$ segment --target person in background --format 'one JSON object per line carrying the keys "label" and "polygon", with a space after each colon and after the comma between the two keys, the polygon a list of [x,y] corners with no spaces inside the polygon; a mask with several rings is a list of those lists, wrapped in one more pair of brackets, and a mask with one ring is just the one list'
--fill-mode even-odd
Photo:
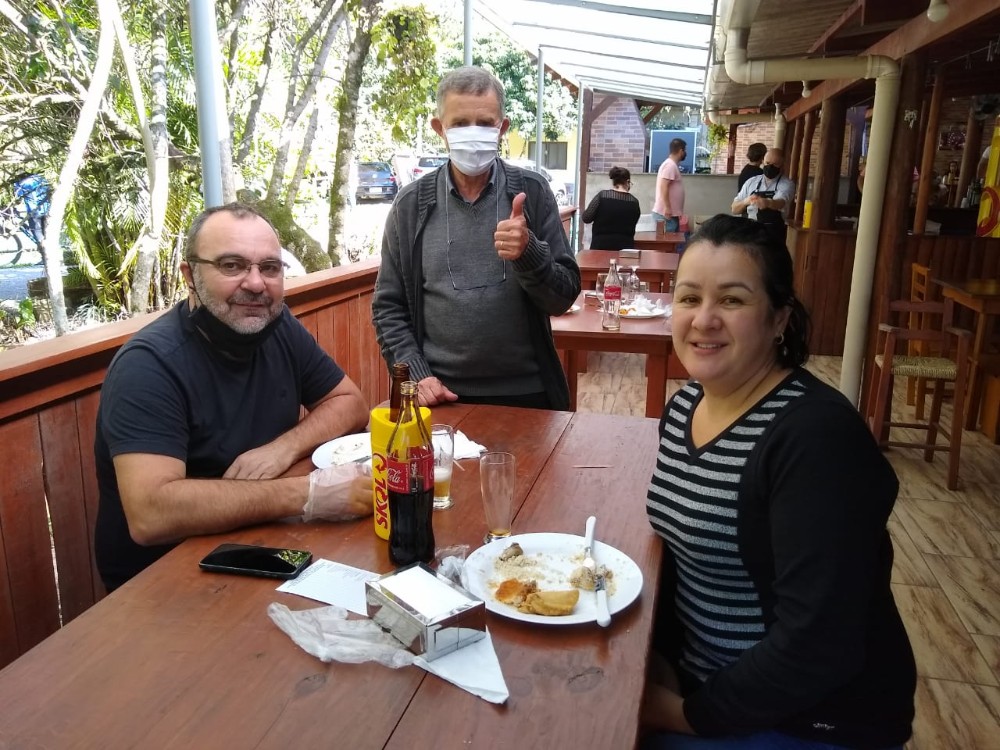
{"label": "person in background", "polygon": [[758,142],[749,145],[746,156],[748,163],[742,170],[738,178],[738,193],[749,178],[763,174],[761,164],[767,152],[767,146],[763,143]]}
{"label": "person in background", "polygon": [[352,468],[333,467],[302,476],[282,476],[323,442],[365,427],[368,408],[358,388],[284,305],[284,265],[278,235],[268,220],[248,205],[235,203],[207,209],[195,219],[189,231],[181,267],[190,297],[137,332],[114,357],[103,385],[97,419],[95,455],[100,498],[95,531],[95,555],[104,586],[113,591],[186,538],[286,518],[342,520],[372,513],[371,480]]}
{"label": "person in background", "polygon": [[508,128],[503,85],[489,71],[469,66],[449,71],[439,82],[433,129],[448,145],[449,162],[401,189],[385,221],[381,260],[371,308],[377,339],[386,364],[407,363],[418,386],[418,402],[425,406],[454,401],[565,410],[569,408],[569,388],[553,340],[549,316],[567,312],[581,291],[581,274],[570,249],[552,191],[540,174],[512,166],[498,158],[498,141]]}
{"label": "person in background", "polygon": [[686,142],[680,138],[674,138],[669,145],[669,155],[658,168],[655,191],[655,199],[652,215],[656,222],[664,221],[665,232],[680,232],[680,220],[684,211],[685,195],[681,174],[678,164],[686,158]]}
{"label": "person in background", "polygon": [[661,750],[900,748],[911,734],[916,678],[912,649],[891,592],[892,545],[886,525],[898,491],[898,480],[857,410],[844,396],[802,368],[808,356],[808,315],[793,291],[792,261],[785,247],[760,223],[721,214],[704,223],[692,238],[677,270],[672,326],[675,351],[693,379],[667,402],[661,420],[659,450],[645,506],[653,530],[664,539],[664,565],[655,636],[660,662],[650,673],[642,717],[653,733],[643,747]]}
{"label": "person in background", "polygon": [[600,191],[592,200],[583,214],[583,222],[594,224],[590,247],[605,250],[617,250],[634,247],[635,228],[642,213],[638,199],[630,193],[631,183],[629,170],[616,166],[608,172],[613,188]]}
{"label": "person in background", "polygon": [[762,224],[784,245],[787,233],[786,219],[788,208],[795,194],[795,183],[782,175],[784,156],[783,149],[771,148],[765,155],[761,175],[748,179],[735,198],[731,208],[732,214],[741,214],[746,211],[749,219],[755,220]]}

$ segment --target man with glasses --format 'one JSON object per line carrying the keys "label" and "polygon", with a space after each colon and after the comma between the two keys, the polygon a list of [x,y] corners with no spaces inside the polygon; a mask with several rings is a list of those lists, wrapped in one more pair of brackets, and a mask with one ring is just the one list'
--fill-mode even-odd
{"label": "man with glasses", "polygon": [[568,386],[553,342],[549,316],[565,313],[575,301],[581,286],[579,270],[569,248],[552,191],[540,175],[513,166],[497,158],[499,139],[508,129],[502,84],[490,73],[477,67],[463,67],[445,74],[437,89],[437,114],[431,125],[448,146],[449,163],[402,188],[388,214],[383,236],[382,259],[371,309],[377,337],[387,364],[407,363],[418,386],[418,401],[424,406],[453,401],[559,409],[569,408]]}
{"label": "man with glasses", "polygon": [[[338,367],[284,305],[284,270],[279,239],[271,223],[250,206],[233,204],[207,209],[191,224],[181,268],[190,296],[138,332],[114,357],[102,388],[95,447],[100,500],[95,533],[95,554],[101,575],[109,591],[118,587],[188,536],[228,531],[243,526],[294,516],[335,520],[371,513],[370,479],[337,470],[318,470],[307,476],[283,477],[289,468],[326,440],[363,428],[368,418],[366,404],[356,384]],[[309,412],[300,420],[302,406]]]}

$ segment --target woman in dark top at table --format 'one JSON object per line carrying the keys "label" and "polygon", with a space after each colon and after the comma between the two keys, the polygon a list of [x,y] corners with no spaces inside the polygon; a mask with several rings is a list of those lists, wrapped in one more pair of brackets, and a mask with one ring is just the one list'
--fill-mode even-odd
{"label": "woman in dark top at table", "polygon": [[672,323],[674,349],[693,379],[667,402],[660,425],[659,451],[646,502],[652,528],[666,542],[656,637],[661,658],[650,671],[642,720],[653,731],[644,747],[662,750],[859,748],[869,750],[900,748],[911,734],[916,676],[912,651],[890,589],[892,548],[886,524],[897,494],[898,480],[854,406],[841,394],[806,371],[808,316],[793,292],[790,253],[758,223],[722,214],[707,221],[689,243],[677,270]]}
{"label": "woman in dark top at table", "polygon": [[592,200],[583,214],[583,222],[594,224],[590,247],[594,249],[607,250],[619,250],[633,247],[634,243],[635,228],[641,213],[639,200],[629,193],[631,185],[629,170],[615,166],[608,172],[613,184],[612,189],[599,192]]}

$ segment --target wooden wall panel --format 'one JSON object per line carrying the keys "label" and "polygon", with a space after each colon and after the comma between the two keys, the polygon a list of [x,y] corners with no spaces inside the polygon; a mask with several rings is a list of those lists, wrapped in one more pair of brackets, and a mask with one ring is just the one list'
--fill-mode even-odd
{"label": "wooden wall panel", "polygon": [[4,446],[7,471],[3,472],[3,492],[0,496],[0,525],[4,530],[4,550],[10,600],[13,606],[17,649],[21,654],[59,628],[58,603],[42,471],[42,455],[38,416],[30,415],[0,426],[0,445]]}
{"label": "wooden wall panel", "polygon": [[[95,442],[97,414],[100,400],[100,390],[95,390],[81,396],[76,402],[77,418],[77,428],[81,450],[81,462],[83,482],[83,492],[87,529],[87,537],[92,549],[99,502],[99,493],[93,447]],[[93,601],[96,602],[103,598],[107,593],[100,578],[93,555],[90,559]],[[70,618],[64,611],[63,616],[64,625]]]}
{"label": "wooden wall panel", "polygon": [[79,614],[94,604],[91,558],[90,530],[87,522],[82,469],[82,453],[93,453],[93,445],[81,445],[77,425],[78,417],[74,401],[60,403],[40,413],[39,418],[42,451],[44,458],[44,482],[51,523],[63,623]]}

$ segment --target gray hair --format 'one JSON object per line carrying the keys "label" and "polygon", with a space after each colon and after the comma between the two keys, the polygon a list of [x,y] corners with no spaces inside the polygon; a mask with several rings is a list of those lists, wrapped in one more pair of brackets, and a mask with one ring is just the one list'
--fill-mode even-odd
{"label": "gray hair", "polygon": [[246,203],[233,202],[228,204],[210,207],[201,212],[193,221],[186,236],[184,258],[189,259],[197,256],[196,247],[197,237],[209,217],[217,213],[226,212],[231,214],[238,219],[256,217],[265,221],[278,238],[280,244],[280,236],[272,222],[255,207]]}
{"label": "gray hair", "polygon": [[443,115],[445,98],[451,93],[462,94],[483,95],[491,92],[495,94],[499,105],[499,113],[501,120],[505,115],[505,96],[503,86],[499,80],[490,72],[482,68],[471,66],[463,66],[450,71],[441,78],[437,90],[437,113],[439,118]]}

